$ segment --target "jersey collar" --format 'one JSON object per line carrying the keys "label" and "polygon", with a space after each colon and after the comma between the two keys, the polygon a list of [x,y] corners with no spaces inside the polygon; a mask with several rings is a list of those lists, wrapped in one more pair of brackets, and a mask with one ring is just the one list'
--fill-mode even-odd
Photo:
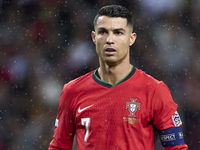
{"label": "jersey collar", "polygon": [[111,88],[127,80],[135,73],[136,69],[136,68],[132,66],[132,68],[128,75],[117,83],[113,85],[102,80],[98,77],[97,77],[96,73],[98,69],[95,70],[92,75],[93,80],[99,84],[108,88]]}

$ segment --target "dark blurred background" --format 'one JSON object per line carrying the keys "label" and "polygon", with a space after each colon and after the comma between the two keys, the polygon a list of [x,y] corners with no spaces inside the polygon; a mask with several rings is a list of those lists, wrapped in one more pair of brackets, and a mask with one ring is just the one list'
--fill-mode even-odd
{"label": "dark blurred background", "polygon": [[[58,108],[58,104],[59,96],[65,83],[98,67],[98,58],[95,51],[95,46],[91,39],[90,35],[93,28],[93,19],[99,9],[103,6],[109,4],[120,4],[130,9],[133,13],[135,24],[134,30],[137,34],[137,39],[135,44],[131,48],[131,63],[136,67],[143,70],[154,77],[165,82],[169,87],[175,102],[179,105],[178,110],[183,123],[183,129],[185,141],[188,145],[190,150],[199,150],[200,146],[200,53],[200,0],[194,0],[108,0],[41,0],[0,0],[0,150],[43,150],[47,149],[49,144],[52,139],[54,124]],[[161,149],[158,143],[157,149]]]}

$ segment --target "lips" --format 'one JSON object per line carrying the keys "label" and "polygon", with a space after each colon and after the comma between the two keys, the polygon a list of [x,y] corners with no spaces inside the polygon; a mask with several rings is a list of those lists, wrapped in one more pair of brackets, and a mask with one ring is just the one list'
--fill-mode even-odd
{"label": "lips", "polygon": [[105,53],[108,55],[112,55],[116,53],[116,50],[113,48],[106,48]]}

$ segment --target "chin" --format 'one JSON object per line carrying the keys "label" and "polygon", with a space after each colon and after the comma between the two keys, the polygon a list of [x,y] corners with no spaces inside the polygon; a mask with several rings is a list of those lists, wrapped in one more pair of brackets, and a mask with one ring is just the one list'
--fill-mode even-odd
{"label": "chin", "polygon": [[118,63],[118,61],[114,60],[106,60],[105,63],[109,66],[116,66]]}

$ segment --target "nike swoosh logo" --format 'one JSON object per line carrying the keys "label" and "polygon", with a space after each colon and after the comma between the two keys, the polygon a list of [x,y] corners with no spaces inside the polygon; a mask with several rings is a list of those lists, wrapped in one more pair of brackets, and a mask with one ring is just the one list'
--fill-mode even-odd
{"label": "nike swoosh logo", "polygon": [[93,106],[93,104],[84,108],[80,109],[80,108],[79,106],[78,113],[80,113],[85,110]]}

